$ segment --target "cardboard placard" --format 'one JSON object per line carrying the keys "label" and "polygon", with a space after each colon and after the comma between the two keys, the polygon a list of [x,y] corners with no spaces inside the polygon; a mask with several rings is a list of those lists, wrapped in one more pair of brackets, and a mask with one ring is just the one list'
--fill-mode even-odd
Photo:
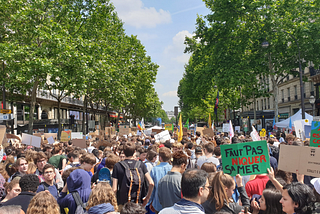
{"label": "cardboard placard", "polygon": [[316,177],[320,177],[320,148],[300,146],[284,145],[280,145],[279,161],[278,168],[278,169],[289,172],[296,173],[296,169],[297,170],[302,174]]}
{"label": "cardboard placard", "polygon": [[104,141],[99,141],[99,142],[96,146],[97,150],[100,146],[111,147],[112,147],[112,143],[111,143],[107,141],[103,140]]}
{"label": "cardboard placard", "polygon": [[82,132],[72,132],[71,134],[71,138],[72,140],[75,139],[83,139],[83,135]]}
{"label": "cardboard placard", "polygon": [[31,135],[23,133],[22,134],[22,144],[31,145],[35,147],[36,147],[40,148],[41,144],[41,137]]}
{"label": "cardboard placard", "polygon": [[82,148],[86,148],[86,142],[85,138],[81,138],[83,139],[72,139],[72,144],[75,146]]}
{"label": "cardboard placard", "polygon": [[54,140],[57,140],[57,133],[44,133],[44,137],[47,139],[52,136]]}
{"label": "cardboard placard", "polygon": [[171,137],[168,130],[167,130],[160,132],[161,133],[155,135],[154,138],[155,136],[155,140],[163,141],[170,140],[171,138]]}
{"label": "cardboard placard", "polygon": [[202,127],[197,127],[196,129],[197,133],[199,131],[202,136],[203,134],[203,132],[204,128]]}
{"label": "cardboard placard", "polygon": [[220,145],[223,165],[223,169],[224,173],[234,176],[238,174],[243,175],[250,175],[267,173],[267,168],[270,168],[269,152],[268,147],[266,141],[253,141],[255,142],[242,143],[238,144]]}
{"label": "cardboard placard", "polygon": [[62,131],[61,134],[61,138],[60,142],[69,142],[67,141],[71,140],[71,131]]}
{"label": "cardboard placard", "polygon": [[204,136],[205,135],[206,135],[210,137],[214,137],[214,133],[212,129],[213,128],[208,128],[206,129],[205,129],[202,131]]}
{"label": "cardboard placard", "polygon": [[229,125],[230,127],[229,123],[224,123],[223,126],[223,132],[229,132]]}
{"label": "cardboard placard", "polygon": [[188,132],[187,134],[188,131],[188,128],[183,128],[183,136],[187,136]]}
{"label": "cardboard placard", "polygon": [[47,138],[48,143],[50,144],[54,144],[55,141],[51,135],[49,138]]}
{"label": "cardboard placard", "polygon": [[0,140],[1,144],[2,144],[4,137],[6,133],[6,126],[4,125],[0,125]]}
{"label": "cardboard placard", "polygon": [[124,126],[120,126],[119,129],[119,135],[121,136],[128,135],[130,133],[130,129],[128,125],[122,125]]}
{"label": "cardboard placard", "polygon": [[137,127],[134,127],[130,128],[131,132],[135,132],[139,129]]}
{"label": "cardboard placard", "polygon": [[21,137],[13,134],[6,134],[6,138],[9,140],[10,139],[15,139],[19,141],[20,144],[22,141],[22,139],[20,138]]}
{"label": "cardboard placard", "polygon": [[235,132],[237,132],[237,130],[240,134],[240,126],[235,126]]}
{"label": "cardboard placard", "polygon": [[157,134],[163,131],[162,129],[152,129],[152,132]]}
{"label": "cardboard placard", "polygon": [[105,135],[115,135],[115,128],[113,127],[105,127]]}
{"label": "cardboard placard", "polygon": [[173,131],[173,125],[171,124],[165,124],[164,127],[165,125],[165,130],[171,131],[169,130]]}

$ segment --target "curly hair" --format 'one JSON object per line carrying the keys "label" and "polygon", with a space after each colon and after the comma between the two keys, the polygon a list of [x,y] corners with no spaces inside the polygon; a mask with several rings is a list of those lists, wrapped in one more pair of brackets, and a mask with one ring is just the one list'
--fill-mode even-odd
{"label": "curly hair", "polygon": [[92,191],[88,200],[88,204],[86,208],[88,210],[92,207],[101,204],[106,203],[110,203],[114,208],[117,213],[118,208],[117,201],[116,197],[109,183],[101,182],[97,184],[97,185]]}
{"label": "curly hair", "polygon": [[34,174],[27,174],[20,178],[19,184],[21,189],[21,191],[26,192],[30,191],[35,193],[36,192],[39,185],[40,184],[38,176]]}
{"label": "curly hair", "polygon": [[31,200],[27,210],[26,214],[42,213],[51,214],[60,214],[60,209],[56,199],[49,193],[45,191],[44,191],[37,193]]}

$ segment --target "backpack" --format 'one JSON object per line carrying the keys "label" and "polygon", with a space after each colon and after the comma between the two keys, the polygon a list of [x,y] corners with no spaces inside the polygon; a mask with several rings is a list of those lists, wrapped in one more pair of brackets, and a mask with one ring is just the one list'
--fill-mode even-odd
{"label": "backpack", "polygon": [[139,203],[139,199],[141,200],[143,194],[141,194],[143,185],[144,183],[144,174],[140,166],[141,162],[140,161],[136,161],[133,168],[130,168],[128,164],[124,161],[120,161],[119,163],[124,167],[125,171],[125,176],[122,180],[122,183],[120,187],[119,196],[121,199],[119,200],[119,204],[124,204],[127,202],[133,202],[138,204]]}
{"label": "backpack", "polygon": [[83,203],[81,198],[80,197],[79,193],[76,191],[77,192],[73,192],[71,193],[73,198],[74,198],[77,207],[76,208],[75,214],[87,214],[87,212],[85,208],[87,207],[87,203]]}

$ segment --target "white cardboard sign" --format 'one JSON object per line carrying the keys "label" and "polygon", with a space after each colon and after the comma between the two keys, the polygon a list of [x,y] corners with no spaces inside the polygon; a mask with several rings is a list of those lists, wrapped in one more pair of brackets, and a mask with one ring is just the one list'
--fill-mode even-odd
{"label": "white cardboard sign", "polygon": [[47,140],[49,144],[54,144],[55,141],[52,136],[47,139]]}
{"label": "white cardboard sign", "polygon": [[162,141],[160,140],[164,141],[172,139],[171,138],[168,130],[167,130],[160,132],[161,133],[155,135],[154,138],[155,136],[155,140],[157,140]]}
{"label": "white cardboard sign", "polygon": [[83,136],[82,132],[71,132],[71,139],[83,139]]}
{"label": "white cardboard sign", "polygon": [[41,137],[31,135],[23,133],[22,134],[22,144],[30,145],[36,147],[40,148],[41,144]]}

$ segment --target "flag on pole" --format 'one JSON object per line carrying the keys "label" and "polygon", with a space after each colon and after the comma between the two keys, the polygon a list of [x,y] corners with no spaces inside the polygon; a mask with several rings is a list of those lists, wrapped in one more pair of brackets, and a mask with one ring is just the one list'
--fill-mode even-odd
{"label": "flag on pole", "polygon": [[186,124],[185,122],[184,128],[187,128],[189,131],[189,119],[188,117]]}
{"label": "flag on pole", "polygon": [[208,123],[209,127],[207,128],[211,127],[212,123],[211,125],[211,114],[209,112],[209,116]]}
{"label": "flag on pole", "polygon": [[254,126],[252,126],[252,130],[254,130],[250,133],[250,137],[251,136],[253,141],[260,141],[261,140],[257,131]]}
{"label": "flag on pole", "polygon": [[290,116],[289,125],[289,133],[292,134],[293,128],[292,127],[292,123],[291,118]]}
{"label": "flag on pole", "polygon": [[214,132],[214,122],[213,120],[211,127]]}
{"label": "flag on pole", "polygon": [[214,113],[217,115],[218,106],[219,102],[219,90],[217,93],[216,101],[215,102]]}
{"label": "flag on pole", "polygon": [[142,131],[143,130],[141,121],[140,121],[137,126],[140,131]]}
{"label": "flag on pole", "polygon": [[273,129],[276,130],[277,129],[275,121],[275,119],[274,117],[273,124]]}
{"label": "flag on pole", "polygon": [[230,141],[232,144],[232,139],[234,136],[234,132],[232,124],[232,122],[233,121],[229,120],[229,131]]}
{"label": "flag on pole", "polygon": [[145,128],[144,119],[143,117],[141,121],[141,127],[143,131]]}
{"label": "flag on pole", "polygon": [[183,133],[182,118],[180,113],[180,116],[178,126],[178,142],[181,142],[182,141]]}

